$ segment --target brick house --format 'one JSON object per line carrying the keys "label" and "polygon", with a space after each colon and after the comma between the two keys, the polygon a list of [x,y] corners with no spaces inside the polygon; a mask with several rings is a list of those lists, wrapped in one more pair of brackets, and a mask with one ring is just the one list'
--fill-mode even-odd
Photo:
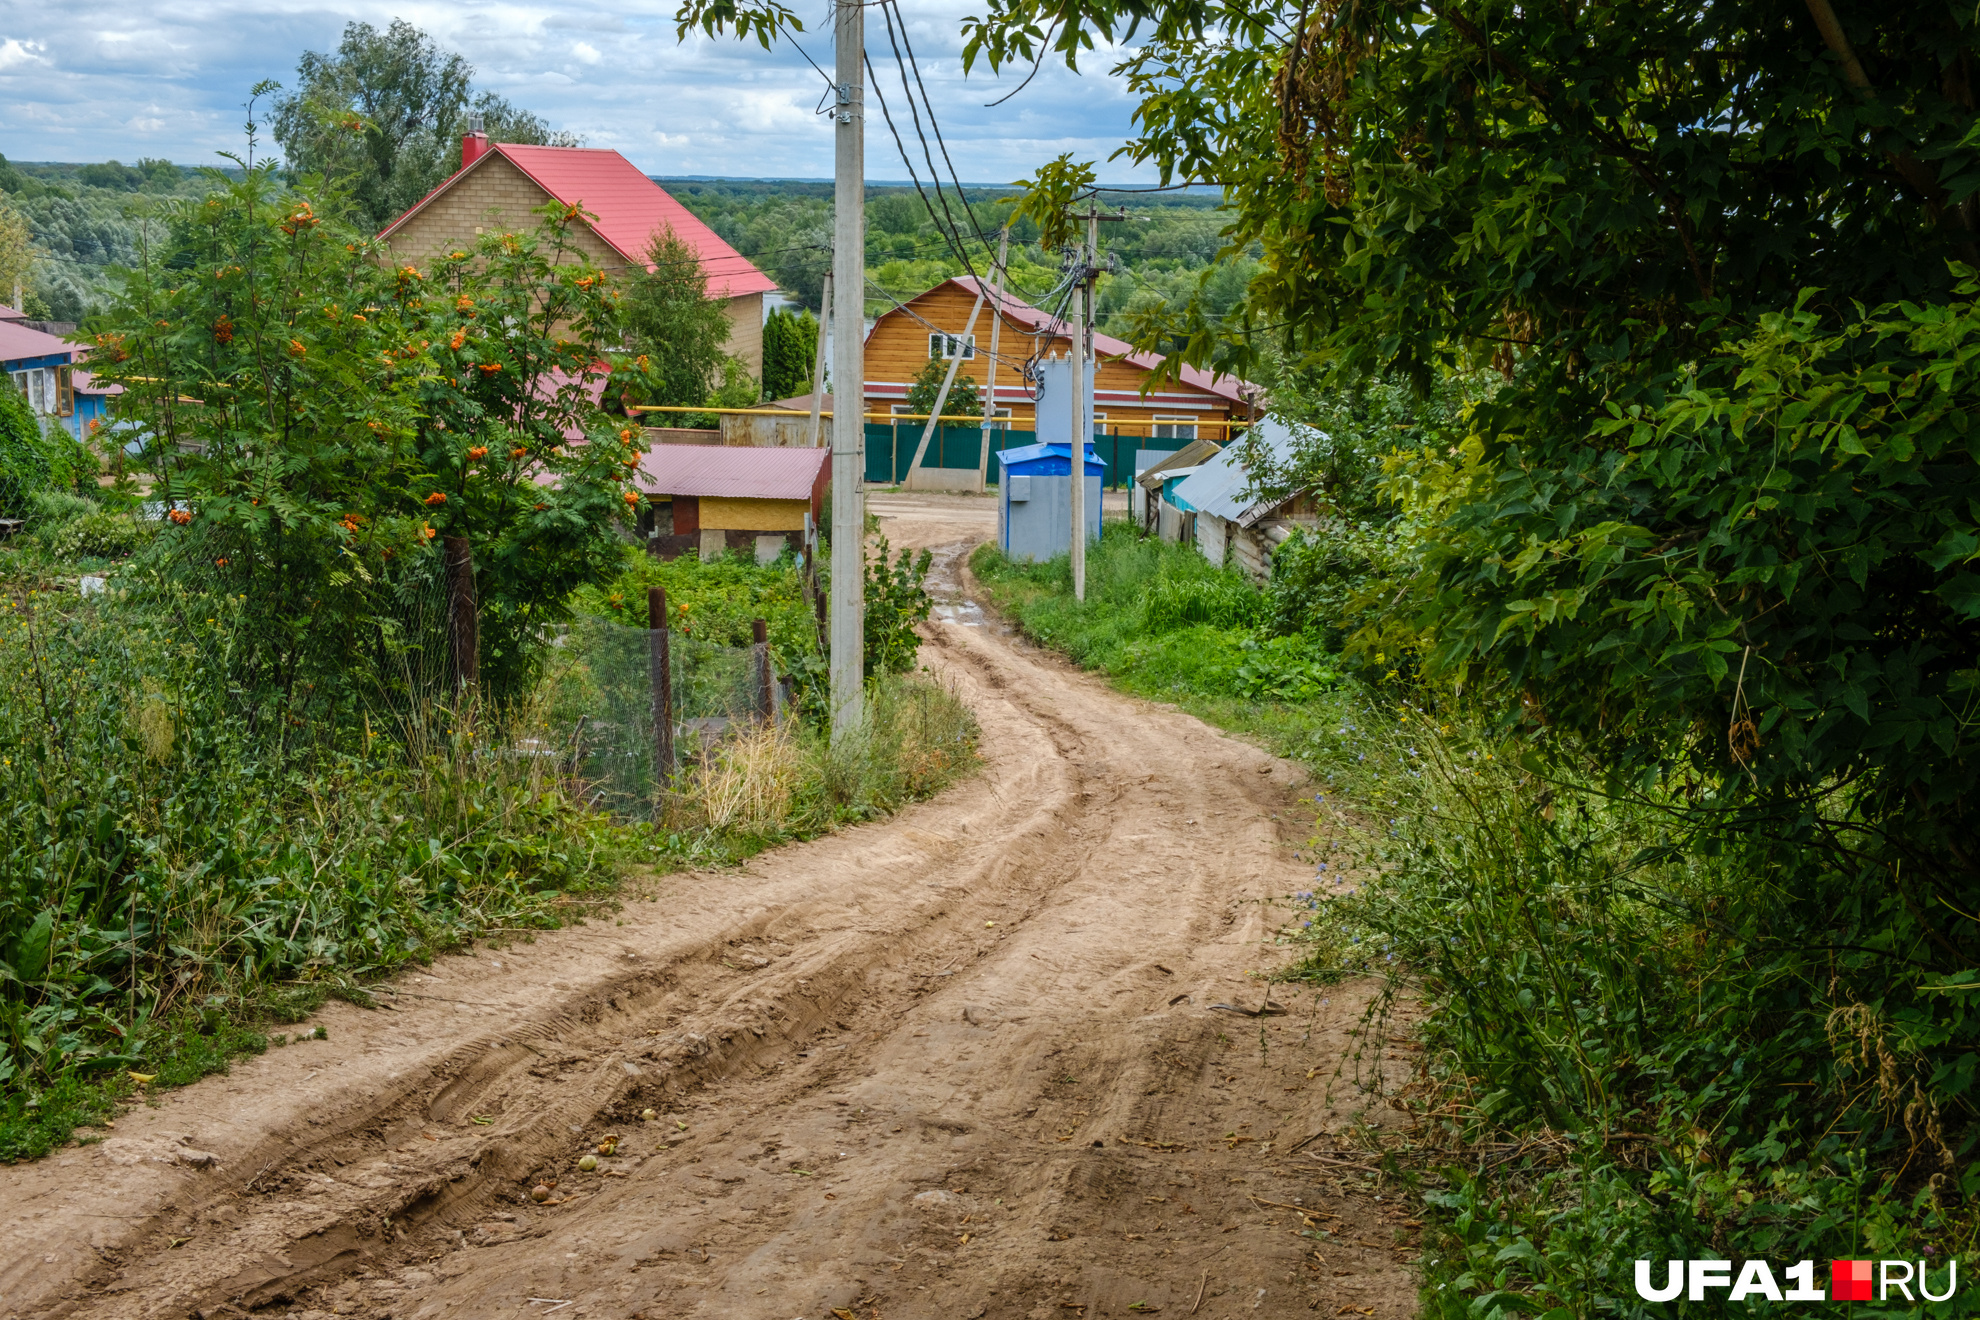
{"label": "brick house", "polygon": [[578,226],[577,242],[588,258],[608,273],[646,267],[645,255],[654,233],[668,227],[699,256],[710,297],[722,301],[731,326],[727,351],[744,359],[758,379],[762,370],[763,295],[776,289],[775,283],[618,152],[602,149],[491,143],[484,133],[470,132],[463,140],[463,167],[380,233],[396,254],[415,263],[458,247],[487,228],[521,228],[535,223],[530,212],[552,200],[580,207],[597,217]]}
{"label": "brick house", "polygon": [[[963,337],[977,293],[976,279],[966,276],[949,279],[878,318],[866,339],[866,400],[869,411],[907,413],[907,389],[931,359],[961,356],[957,379],[972,379],[981,398],[987,376],[993,312],[1002,316],[995,406],[1012,430],[1035,430],[1035,405],[1015,366],[1030,356],[1064,354],[1070,350],[1069,325],[1007,293],[986,300],[971,337]],[[1138,352],[1125,342],[1096,332],[1095,434],[1146,437],[1154,441],[1229,440],[1232,421],[1248,417],[1250,386],[1235,377],[1184,366],[1180,379],[1143,395],[1141,389],[1163,359],[1157,354]]]}

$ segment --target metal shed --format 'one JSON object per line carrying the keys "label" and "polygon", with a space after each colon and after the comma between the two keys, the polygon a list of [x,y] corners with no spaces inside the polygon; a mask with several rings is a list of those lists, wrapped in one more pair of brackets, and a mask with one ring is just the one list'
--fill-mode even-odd
{"label": "metal shed", "polygon": [[1138,480],[1141,475],[1155,465],[1173,456],[1176,450],[1137,449],[1134,453],[1132,479],[1129,483],[1130,507],[1130,518],[1137,527],[1145,526],[1148,519],[1147,493]]}
{"label": "metal shed", "polygon": [[[998,544],[1008,558],[1020,561],[1044,561],[1069,551],[1071,515],[1071,446],[1041,443],[998,453],[1000,468]],[[1105,466],[1090,442],[1085,447],[1086,514],[1089,541],[1099,539]]]}
{"label": "metal shed", "polygon": [[685,552],[695,552],[708,561],[734,550],[751,551],[760,562],[772,562],[787,545],[798,554],[808,553],[822,514],[822,501],[830,479],[830,450],[822,448],[764,448],[711,445],[655,445],[642,455],[634,481],[646,496],[651,516],[647,529],[650,553],[668,559]]}

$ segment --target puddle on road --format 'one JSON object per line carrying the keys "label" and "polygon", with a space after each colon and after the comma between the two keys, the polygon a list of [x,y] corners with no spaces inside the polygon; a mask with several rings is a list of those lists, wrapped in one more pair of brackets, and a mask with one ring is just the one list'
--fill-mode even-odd
{"label": "puddle on road", "polygon": [[984,622],[984,615],[981,607],[974,601],[965,600],[959,603],[939,603],[933,606],[932,615],[934,620],[972,627],[982,627]]}

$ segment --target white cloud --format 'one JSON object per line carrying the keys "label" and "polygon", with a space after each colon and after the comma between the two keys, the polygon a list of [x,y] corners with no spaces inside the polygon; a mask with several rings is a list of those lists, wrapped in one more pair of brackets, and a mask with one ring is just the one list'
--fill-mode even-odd
{"label": "white cloud", "polygon": [[[63,6],[10,7],[11,37],[0,41],[0,151],[13,160],[97,160],[162,154],[186,164],[213,162],[221,150],[239,150],[246,89],[262,77],[291,83],[302,51],[334,49],[348,21],[384,26],[402,16],[475,65],[477,87],[496,91],[596,146],[615,147],[652,174],[828,178],[834,153],[830,122],[812,113],[825,82],[789,41],[766,53],[753,42],[674,37],[674,0],[625,0],[609,14],[562,0],[492,0],[471,6],[427,0],[343,0],[334,7],[271,7],[259,0],[156,0],[137,10],[126,0],[68,0]],[[1006,183],[1066,149],[1099,160],[1103,179],[1128,182],[1135,172],[1104,162],[1131,130],[1131,102],[1102,51],[1082,77],[1049,60],[1025,92],[999,108],[985,108],[1029,70],[1003,78],[961,75],[960,20],[982,0],[919,0],[907,30],[957,170],[968,183]],[[928,173],[901,98],[899,74],[876,8],[869,8],[869,50],[919,175]],[[874,180],[905,180],[906,170],[871,95],[867,173]],[[822,65],[832,64],[828,6],[807,0],[797,7],[809,30],[795,39]]]}
{"label": "white cloud", "polygon": [[0,39],[0,71],[40,62],[45,46],[41,42],[30,40],[24,42],[14,38]]}

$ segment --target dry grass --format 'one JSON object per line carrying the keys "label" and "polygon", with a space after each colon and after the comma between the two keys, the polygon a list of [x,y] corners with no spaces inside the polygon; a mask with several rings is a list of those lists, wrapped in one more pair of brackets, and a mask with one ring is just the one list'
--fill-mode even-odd
{"label": "dry grass", "polygon": [[748,725],[722,739],[690,770],[687,783],[678,800],[681,812],[693,818],[692,824],[719,831],[758,835],[781,833],[790,828],[804,768],[804,753],[790,723]]}

